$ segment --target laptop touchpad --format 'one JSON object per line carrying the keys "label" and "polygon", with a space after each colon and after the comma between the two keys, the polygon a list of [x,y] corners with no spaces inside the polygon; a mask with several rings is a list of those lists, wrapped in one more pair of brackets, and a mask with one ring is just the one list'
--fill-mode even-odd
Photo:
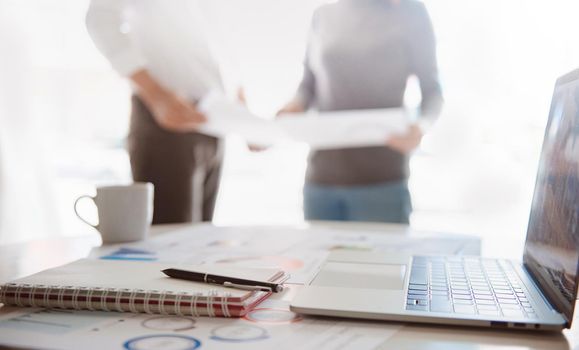
{"label": "laptop touchpad", "polygon": [[332,287],[353,288],[386,289],[403,289],[406,270],[406,265],[382,264],[367,264],[353,263],[327,262],[311,284],[315,286],[325,286]]}

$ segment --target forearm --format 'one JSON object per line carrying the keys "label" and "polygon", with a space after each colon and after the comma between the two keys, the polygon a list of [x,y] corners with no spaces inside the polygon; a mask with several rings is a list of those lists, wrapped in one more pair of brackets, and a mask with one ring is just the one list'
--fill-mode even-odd
{"label": "forearm", "polygon": [[283,107],[282,111],[293,113],[297,113],[304,112],[309,108],[313,99],[314,93],[314,77],[311,71],[306,67],[304,72],[304,76],[293,98]]}
{"label": "forearm", "polygon": [[134,88],[135,92],[150,109],[161,104],[168,99],[171,95],[170,91],[159,83],[156,79],[152,77],[146,69],[141,69],[130,76],[129,78]]}
{"label": "forearm", "polygon": [[277,115],[292,113],[301,113],[305,111],[305,107],[301,100],[298,97],[294,97],[294,98],[284,105],[281,110],[278,111]]}
{"label": "forearm", "polygon": [[418,125],[423,133],[425,133],[429,130],[439,117],[442,111],[444,101],[441,94],[436,94],[427,97],[422,103],[420,109],[420,113],[416,124]]}
{"label": "forearm", "polygon": [[183,132],[196,131],[200,124],[206,121],[206,117],[196,109],[195,105],[180,97],[172,91],[166,88],[161,84],[144,69],[142,69],[131,75],[130,79],[133,84],[136,94],[140,97],[150,110],[157,123],[162,127],[170,131]]}
{"label": "forearm", "polygon": [[141,69],[133,74],[129,77],[136,89],[135,89],[138,94],[145,99],[152,99],[164,97],[167,93],[166,89],[152,77],[146,69]]}

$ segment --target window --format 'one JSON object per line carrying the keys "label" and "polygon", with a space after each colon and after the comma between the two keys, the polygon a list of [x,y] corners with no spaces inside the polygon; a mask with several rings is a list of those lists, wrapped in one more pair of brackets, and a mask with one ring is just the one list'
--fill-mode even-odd
{"label": "window", "polygon": [[[579,48],[576,44],[579,23],[572,18],[579,6],[571,1],[427,0],[426,4],[432,18],[437,36],[440,69],[446,102],[444,113],[413,159],[411,184],[415,210],[411,223],[416,228],[512,237],[515,243],[523,240],[537,159],[552,88],[556,77],[576,67],[579,61]],[[88,0],[1,0],[0,5],[0,47],[1,51],[0,68],[0,93],[0,244],[53,235],[74,235],[92,231],[73,216],[72,203],[78,195],[93,192],[96,184],[130,182],[130,169],[124,143],[128,122],[130,88],[112,70],[92,44],[83,24]],[[312,11],[322,1],[300,0],[256,0],[234,1],[212,0],[228,23],[226,42],[235,54],[238,78],[245,88],[250,109],[267,119],[291,96],[300,78],[304,43]],[[216,218],[216,224],[296,223],[301,221],[301,190],[307,150],[304,146],[284,146],[257,153],[248,152],[240,139],[230,139]],[[419,97],[415,81],[406,95],[408,104],[416,104]]]}

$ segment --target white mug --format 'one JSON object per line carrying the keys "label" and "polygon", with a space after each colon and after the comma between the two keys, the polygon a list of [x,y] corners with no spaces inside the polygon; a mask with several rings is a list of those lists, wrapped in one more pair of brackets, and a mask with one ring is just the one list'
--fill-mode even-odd
{"label": "white mug", "polygon": [[[76,200],[74,204],[74,210],[79,219],[98,230],[102,238],[103,244],[136,241],[145,239],[152,221],[154,188],[153,184],[149,183],[136,183],[129,185],[122,185],[98,187],[96,196],[83,195]],[[77,209],[78,202],[85,198],[90,198],[97,206],[99,223],[95,226],[89,222],[80,215]]]}

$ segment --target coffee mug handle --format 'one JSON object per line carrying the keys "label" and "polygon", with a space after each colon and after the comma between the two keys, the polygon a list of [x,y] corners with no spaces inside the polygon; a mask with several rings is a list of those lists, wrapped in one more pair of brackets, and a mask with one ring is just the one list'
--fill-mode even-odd
{"label": "coffee mug handle", "polygon": [[98,228],[98,225],[95,225],[89,222],[80,215],[77,209],[77,205],[81,199],[87,198],[92,200],[95,205],[96,205],[94,197],[88,195],[84,195],[79,197],[75,200],[74,206],[74,210],[76,215],[80,220],[96,229]]}

